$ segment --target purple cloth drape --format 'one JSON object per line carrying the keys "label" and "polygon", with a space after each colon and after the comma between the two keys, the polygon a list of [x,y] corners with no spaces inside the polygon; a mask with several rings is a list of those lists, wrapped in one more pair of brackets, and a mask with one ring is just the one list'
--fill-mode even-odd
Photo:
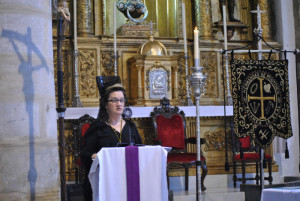
{"label": "purple cloth drape", "polygon": [[125,146],[126,166],[127,188],[127,201],[140,201],[140,187],[139,170],[139,166],[138,147],[136,146],[127,146],[126,148]]}

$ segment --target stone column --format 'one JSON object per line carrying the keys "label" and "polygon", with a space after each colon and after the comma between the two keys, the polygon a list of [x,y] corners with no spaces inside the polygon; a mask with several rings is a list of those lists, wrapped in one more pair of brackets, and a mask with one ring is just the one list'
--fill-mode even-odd
{"label": "stone column", "polygon": [[262,13],[261,16],[262,22],[261,20],[262,26],[263,31],[262,36],[266,41],[270,41],[272,36],[271,17],[271,10],[269,2],[269,0],[259,0],[259,4],[260,8],[262,11],[266,11],[266,13]]}
{"label": "stone column", "polygon": [[[289,62],[289,83],[290,105],[291,119],[293,134],[293,136],[287,140],[288,144],[289,152],[289,159],[284,159],[284,150],[274,150],[274,153],[282,152],[281,156],[277,156],[281,159],[275,162],[279,163],[280,177],[289,176],[300,176],[299,171],[299,118],[298,109],[299,107],[297,98],[296,61],[295,55],[290,53],[291,54],[287,54],[287,59]],[[275,40],[282,44],[282,50],[293,50],[296,48],[295,25],[293,7],[293,2],[289,1],[275,0],[274,2],[276,17],[274,21],[276,24],[276,33]],[[282,147],[285,148],[285,140],[281,140],[278,142],[275,137],[275,143],[282,143]]]}
{"label": "stone column", "polygon": [[35,1],[37,0],[2,0],[0,3],[0,61],[0,111],[1,111],[0,122],[0,200],[29,200],[33,201],[38,200],[60,200],[59,193],[60,189],[59,174],[59,166],[57,136],[57,124],[54,83],[53,55],[52,32],[51,0]]}

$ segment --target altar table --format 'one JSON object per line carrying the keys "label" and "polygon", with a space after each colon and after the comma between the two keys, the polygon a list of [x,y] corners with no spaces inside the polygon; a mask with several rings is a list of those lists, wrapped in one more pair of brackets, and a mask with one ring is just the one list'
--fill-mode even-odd
{"label": "altar table", "polygon": [[261,200],[262,201],[300,201],[300,186],[294,186],[292,187],[284,187],[272,188],[264,189],[262,193]]}
{"label": "altar table", "polygon": [[[200,113],[200,117],[209,117],[224,116],[226,111],[226,116],[232,116],[233,114],[233,107],[231,106],[226,106],[224,112],[224,106],[201,106],[199,107]],[[65,115],[65,119],[77,119],[86,114],[87,114],[95,118],[97,118],[98,112],[99,112],[99,108],[95,107],[70,107],[66,109]],[[132,117],[130,118],[141,118],[150,117],[150,113],[153,111],[154,107],[139,107],[129,106],[132,111]],[[186,117],[195,117],[196,115],[196,106],[178,106],[180,111],[181,110],[184,112]]]}
{"label": "altar table", "polygon": [[[113,147],[111,148],[102,148],[97,154],[97,158],[94,160],[90,170],[89,177],[93,191],[93,201],[127,201],[127,187],[131,188],[132,187],[127,185],[126,174],[126,166],[125,147]],[[140,192],[140,201],[168,201],[168,194],[166,170],[167,158],[167,151],[160,146],[138,146],[138,157]]]}

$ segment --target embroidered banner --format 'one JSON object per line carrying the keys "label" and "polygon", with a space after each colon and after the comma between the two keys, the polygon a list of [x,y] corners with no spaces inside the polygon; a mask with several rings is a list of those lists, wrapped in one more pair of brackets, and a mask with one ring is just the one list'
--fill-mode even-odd
{"label": "embroidered banner", "polygon": [[275,136],[278,136],[286,139],[292,136],[292,132],[290,116],[289,90],[288,77],[288,60],[260,60],[262,61],[247,60],[243,61],[239,60],[232,60],[231,63],[233,108],[234,130],[235,134],[239,137],[245,137],[251,135],[257,145],[263,148],[268,147],[272,142]]}

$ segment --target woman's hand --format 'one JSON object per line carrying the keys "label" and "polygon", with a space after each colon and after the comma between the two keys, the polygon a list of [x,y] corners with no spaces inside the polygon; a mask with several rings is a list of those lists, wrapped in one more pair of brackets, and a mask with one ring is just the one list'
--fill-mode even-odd
{"label": "woman's hand", "polygon": [[97,154],[95,153],[91,156],[92,160],[94,160],[97,156]]}

